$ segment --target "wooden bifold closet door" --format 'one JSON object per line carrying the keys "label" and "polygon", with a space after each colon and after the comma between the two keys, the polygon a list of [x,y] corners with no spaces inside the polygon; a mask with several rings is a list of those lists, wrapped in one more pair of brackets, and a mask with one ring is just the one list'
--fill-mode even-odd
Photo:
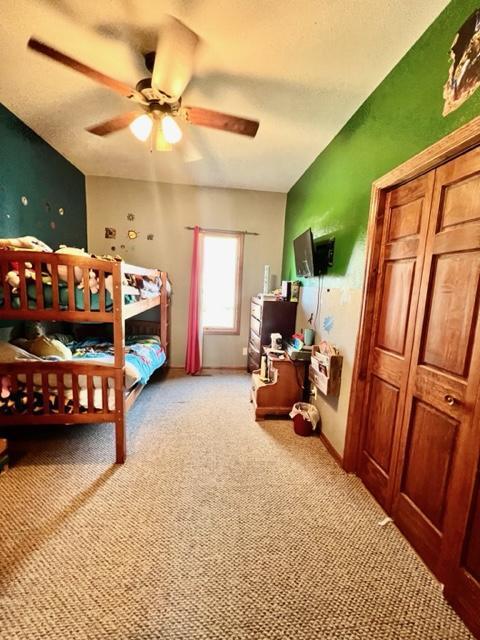
{"label": "wooden bifold closet door", "polygon": [[477,148],[388,193],[385,201],[383,233],[375,304],[374,323],[367,377],[367,402],[365,407],[360,458],[360,476],[437,577],[445,584],[445,593],[473,630],[480,635],[480,205],[480,152]]}

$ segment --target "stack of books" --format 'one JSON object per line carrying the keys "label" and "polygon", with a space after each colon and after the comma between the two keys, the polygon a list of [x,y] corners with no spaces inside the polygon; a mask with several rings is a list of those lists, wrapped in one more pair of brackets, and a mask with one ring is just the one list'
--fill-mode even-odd
{"label": "stack of books", "polygon": [[6,439],[0,438],[0,474],[6,472],[8,469],[9,460],[8,451],[8,444]]}

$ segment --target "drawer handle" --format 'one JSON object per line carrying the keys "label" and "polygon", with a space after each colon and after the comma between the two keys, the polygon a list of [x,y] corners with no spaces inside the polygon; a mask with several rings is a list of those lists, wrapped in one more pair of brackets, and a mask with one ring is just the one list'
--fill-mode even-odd
{"label": "drawer handle", "polygon": [[444,399],[449,406],[453,406],[457,401],[456,400],[452,395],[448,394],[447,393],[444,397]]}

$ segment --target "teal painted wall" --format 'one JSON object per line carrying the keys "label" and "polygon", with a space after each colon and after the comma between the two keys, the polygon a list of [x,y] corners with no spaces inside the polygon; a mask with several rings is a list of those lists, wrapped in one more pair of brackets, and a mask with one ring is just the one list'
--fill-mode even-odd
{"label": "teal painted wall", "polygon": [[[0,237],[12,237],[24,235],[34,235],[56,249],[60,243],[87,248],[85,176],[75,167],[0,103]],[[24,194],[28,200],[28,205],[24,206],[20,200]],[[63,208],[64,212],[63,216],[59,214],[59,208]]]}
{"label": "teal painted wall", "polygon": [[[480,113],[480,89],[456,111],[446,117],[442,117],[443,101],[443,86],[448,76],[450,46],[457,31],[466,19],[479,5],[479,0],[453,0],[411,49],[371,95],[288,193],[285,226],[283,261],[283,277],[289,279],[296,278],[293,256],[293,239],[307,228],[312,227],[314,237],[330,234],[336,237],[334,266],[325,280],[324,287],[357,288],[362,287],[365,246],[365,240],[371,185],[374,180],[460,126],[464,124]],[[308,279],[303,284],[317,286],[318,279]]]}

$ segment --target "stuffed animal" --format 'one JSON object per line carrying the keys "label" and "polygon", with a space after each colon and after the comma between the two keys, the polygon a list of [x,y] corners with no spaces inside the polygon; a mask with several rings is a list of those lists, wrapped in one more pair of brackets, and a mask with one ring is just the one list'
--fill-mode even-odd
{"label": "stuffed animal", "polygon": [[[12,289],[12,293],[16,294],[20,285],[20,263],[16,261],[9,262],[11,268],[8,272],[5,278],[5,282],[9,284]],[[24,276],[25,280],[31,279],[34,280],[36,279],[36,273],[31,262],[24,262]]]}
{"label": "stuffed animal", "polygon": [[[0,238],[0,249],[19,251],[24,251],[45,252],[52,253],[52,249],[40,240],[32,236],[25,236],[16,238]],[[5,280],[12,288],[13,293],[17,293],[20,282],[20,263],[15,261],[10,263],[11,270],[7,273]],[[31,262],[24,262],[25,270],[24,274],[26,279],[35,279],[35,273]]]}
{"label": "stuffed animal", "polygon": [[0,377],[0,397],[3,399],[9,398],[11,393],[11,380],[10,376],[6,375]]}
{"label": "stuffed animal", "polygon": [[[99,282],[97,273],[92,269],[90,269],[89,272],[88,286],[91,293],[94,294],[98,293],[99,289]],[[82,282],[78,285],[77,289],[84,289],[84,283],[82,278]]]}
{"label": "stuffed animal", "polygon": [[[6,276],[5,281],[9,284],[12,289],[12,293],[16,294],[18,292],[18,288],[20,284],[20,274],[18,268],[9,271]],[[35,272],[32,268],[33,264],[25,261],[25,268],[24,273],[25,279],[31,279],[35,280],[36,276]]]}
{"label": "stuffed animal", "polygon": [[42,241],[33,236],[22,236],[24,237],[12,238],[0,238],[0,249],[19,250],[26,250],[47,252],[51,253],[52,249]]}
{"label": "stuffed animal", "polygon": [[[64,255],[74,255],[79,256],[90,257],[90,254],[86,253],[83,248],[81,249],[73,247],[68,247],[62,244],[59,249],[55,251],[55,254]],[[58,276],[60,280],[66,282],[68,278],[68,270],[66,265],[59,265],[58,268]],[[78,267],[74,267],[74,279],[76,284],[81,283],[83,279],[83,272],[82,268]],[[52,268],[50,264],[48,264],[47,267],[50,274],[51,274]]]}

